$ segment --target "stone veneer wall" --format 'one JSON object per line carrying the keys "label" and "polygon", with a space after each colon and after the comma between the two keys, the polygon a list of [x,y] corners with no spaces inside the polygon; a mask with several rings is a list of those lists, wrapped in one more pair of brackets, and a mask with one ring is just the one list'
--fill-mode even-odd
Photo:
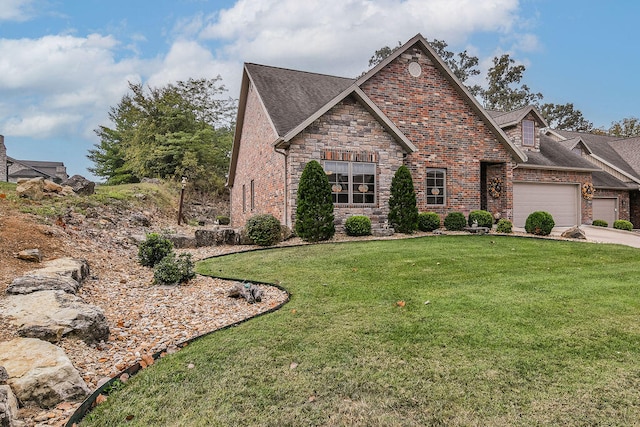
{"label": "stone veneer wall", "polygon": [[[419,47],[409,49],[364,83],[362,89],[417,147],[418,151],[407,156],[404,162],[411,170],[420,211],[434,211],[443,216],[452,211],[460,211],[466,215],[472,210],[481,209],[481,162],[500,163],[504,165],[501,173],[504,177],[502,200],[491,202],[493,208],[499,209],[502,217],[512,217],[512,186],[511,182],[512,156],[481,117],[453,85],[428,58]],[[447,197],[445,206],[427,205],[425,190],[427,168],[442,168],[447,170]],[[413,62],[420,64],[420,74],[416,77],[409,72],[409,64]]]}
{"label": "stone veneer wall", "polygon": [[[284,179],[285,163],[284,156],[275,151],[273,145],[277,136],[273,130],[265,111],[253,87],[250,87],[246,107],[244,125],[242,129],[242,144],[239,149],[237,166],[234,184],[231,190],[230,214],[232,226],[243,226],[251,216],[258,214],[272,214],[284,224],[286,220],[285,215],[285,192]],[[251,209],[251,184],[252,180],[254,189],[254,207]],[[244,188],[244,205],[243,202],[243,186]]]}
{"label": "stone veneer wall", "polygon": [[518,122],[515,126],[512,126],[503,130],[507,135],[514,143],[516,145],[524,151],[529,151],[540,152],[540,140],[539,125],[534,114],[530,113],[522,120],[529,120],[534,122],[534,146],[522,146],[522,121]]}
{"label": "stone veneer wall", "polygon": [[315,121],[291,141],[288,156],[288,172],[287,180],[289,207],[291,222],[295,223],[296,198],[299,180],[306,163],[314,159],[324,166],[323,161],[334,153],[359,153],[364,160],[369,162],[367,158],[374,158],[370,163],[376,163],[376,203],[372,205],[334,205],[336,231],[343,231],[345,219],[353,215],[366,215],[371,219],[373,231],[379,231],[387,227],[388,203],[392,178],[398,168],[402,165],[403,149],[369,112],[355,99],[348,97]]}
{"label": "stone veneer wall", "polygon": [[[532,169],[519,167],[513,170],[513,182],[520,182],[556,183],[573,183],[582,185],[586,183],[592,183],[592,177],[590,172],[565,171]],[[581,197],[581,224],[590,224],[592,220],[592,202]]]}

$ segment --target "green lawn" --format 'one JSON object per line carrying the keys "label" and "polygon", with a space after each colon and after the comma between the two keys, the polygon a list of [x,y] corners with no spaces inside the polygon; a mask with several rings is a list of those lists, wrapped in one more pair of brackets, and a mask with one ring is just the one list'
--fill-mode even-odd
{"label": "green lawn", "polygon": [[251,252],[212,259],[199,265],[200,273],[278,283],[291,292],[292,300],[279,311],[204,338],[139,374],[86,418],[82,425],[109,426],[129,425],[144,426],[238,426],[365,425],[369,426],[640,425],[640,251],[627,247],[496,236],[440,236],[404,240],[329,244]]}

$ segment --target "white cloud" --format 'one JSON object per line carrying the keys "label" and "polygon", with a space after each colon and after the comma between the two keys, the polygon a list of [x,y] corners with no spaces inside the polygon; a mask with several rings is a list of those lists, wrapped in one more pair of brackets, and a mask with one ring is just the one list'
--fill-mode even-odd
{"label": "white cloud", "polygon": [[5,131],[7,135],[18,137],[25,137],[44,138],[52,134],[57,134],[68,135],[73,133],[81,121],[83,116],[79,114],[44,112],[34,112],[33,114],[29,113],[23,114],[22,117],[9,119],[5,124]]}
{"label": "white cloud", "polygon": [[0,0],[0,21],[25,21],[31,18],[35,10],[34,4],[36,0]]}
{"label": "white cloud", "polygon": [[209,22],[200,35],[203,39],[212,39],[226,43],[222,50],[226,56],[243,60],[349,76],[354,76],[360,73],[375,50],[386,45],[396,45],[398,41],[404,42],[419,32],[429,39],[437,38],[446,40],[450,45],[463,43],[473,32],[492,32],[509,33],[517,22],[518,0],[378,0],[311,0],[303,2],[296,0],[239,0],[233,7],[209,18]]}

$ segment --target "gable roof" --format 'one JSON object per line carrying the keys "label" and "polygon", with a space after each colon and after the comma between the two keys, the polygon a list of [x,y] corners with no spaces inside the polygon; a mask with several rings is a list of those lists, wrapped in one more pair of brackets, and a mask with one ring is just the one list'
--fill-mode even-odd
{"label": "gable roof", "polygon": [[17,164],[24,167],[8,175],[12,177],[34,177],[43,176],[51,178],[58,178],[56,174],[58,166],[64,167],[64,162],[37,161],[27,160],[20,160],[7,156],[7,163]]}
{"label": "gable roof", "polygon": [[609,142],[609,145],[623,158],[636,173],[636,175],[640,177],[640,137],[629,138],[619,139]]}
{"label": "gable roof", "polygon": [[517,165],[518,168],[580,171],[591,172],[601,170],[591,163],[564,147],[561,143],[554,140],[545,134],[540,134],[540,152],[528,152],[528,161]]}
{"label": "gable roof", "polygon": [[539,111],[532,104],[518,109],[507,112],[492,110],[487,110],[487,112],[501,128],[511,127],[516,125],[524,119],[528,114],[533,113],[536,118],[538,123],[543,127],[549,127],[546,121]]}

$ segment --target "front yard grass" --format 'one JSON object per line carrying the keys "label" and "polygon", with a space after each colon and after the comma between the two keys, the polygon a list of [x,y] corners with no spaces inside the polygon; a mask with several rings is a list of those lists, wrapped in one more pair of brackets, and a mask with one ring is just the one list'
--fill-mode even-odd
{"label": "front yard grass", "polygon": [[199,263],[200,273],[278,283],[292,293],[291,301],[280,310],[201,339],[132,378],[128,384],[88,415],[81,425],[104,426],[134,425],[213,426],[292,426],[309,425],[428,426],[638,425],[640,418],[640,251],[620,246],[494,236],[440,236],[414,239],[314,245],[229,255]]}

